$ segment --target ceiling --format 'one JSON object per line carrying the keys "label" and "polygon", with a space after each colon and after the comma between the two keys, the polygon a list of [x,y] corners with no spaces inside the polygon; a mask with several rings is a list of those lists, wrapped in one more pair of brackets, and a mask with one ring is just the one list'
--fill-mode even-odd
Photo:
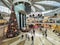
{"label": "ceiling", "polygon": [[[13,0],[0,0],[0,4],[1,6],[5,6],[9,8],[10,10],[11,8],[11,4]],[[58,8],[58,7],[49,6],[45,5],[40,5],[43,6],[46,10],[50,10]],[[45,1],[55,1],[60,2],[60,0],[29,0],[34,2]],[[42,11],[36,8],[37,10],[35,11]]]}
{"label": "ceiling", "polygon": [[41,1],[55,1],[60,2],[60,0],[33,0],[34,2]]}

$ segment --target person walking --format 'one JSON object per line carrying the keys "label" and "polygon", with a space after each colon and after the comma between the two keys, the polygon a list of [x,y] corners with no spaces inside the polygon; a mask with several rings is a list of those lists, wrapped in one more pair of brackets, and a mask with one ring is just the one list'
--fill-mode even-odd
{"label": "person walking", "polygon": [[27,39],[27,34],[25,34],[25,35]]}
{"label": "person walking", "polygon": [[35,36],[35,30],[33,28],[33,33]]}
{"label": "person walking", "polygon": [[31,38],[33,42],[34,38],[34,37],[32,36]]}
{"label": "person walking", "polygon": [[34,45],[34,37],[33,36],[31,37],[32,43],[31,45]]}
{"label": "person walking", "polygon": [[45,37],[47,37],[47,28],[45,31]]}
{"label": "person walking", "polygon": [[42,31],[42,28],[40,28],[40,31]]}
{"label": "person walking", "polygon": [[29,42],[30,38],[29,35],[27,37]]}
{"label": "person walking", "polygon": [[24,35],[22,34],[21,38],[22,37],[23,40]]}

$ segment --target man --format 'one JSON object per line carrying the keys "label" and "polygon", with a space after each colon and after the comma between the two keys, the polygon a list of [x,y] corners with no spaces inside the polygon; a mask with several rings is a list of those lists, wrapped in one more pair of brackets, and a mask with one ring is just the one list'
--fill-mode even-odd
{"label": "man", "polygon": [[47,28],[45,31],[45,37],[47,37]]}
{"label": "man", "polygon": [[35,30],[33,28],[33,33],[35,36]]}
{"label": "man", "polygon": [[21,38],[22,37],[23,40],[24,35],[22,34]]}
{"label": "man", "polygon": [[34,45],[34,37],[32,35],[31,40],[32,38],[32,44],[30,45]]}

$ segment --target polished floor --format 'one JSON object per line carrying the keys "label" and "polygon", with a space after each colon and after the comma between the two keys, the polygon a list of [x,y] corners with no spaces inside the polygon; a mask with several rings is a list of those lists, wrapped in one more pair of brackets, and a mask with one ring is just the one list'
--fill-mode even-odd
{"label": "polished floor", "polygon": [[[33,31],[31,31],[27,33],[25,33],[21,32],[19,36],[13,38],[7,39],[2,42],[2,45],[60,45],[60,37],[58,36],[53,32],[52,31],[51,29],[47,29],[47,38],[44,34],[43,36],[43,32],[38,29],[35,29],[35,35],[31,32]],[[32,38],[32,34],[34,37],[34,41],[32,41],[31,36]],[[26,34],[29,36],[29,40],[26,36]],[[24,37],[23,38],[21,37],[23,33]]]}

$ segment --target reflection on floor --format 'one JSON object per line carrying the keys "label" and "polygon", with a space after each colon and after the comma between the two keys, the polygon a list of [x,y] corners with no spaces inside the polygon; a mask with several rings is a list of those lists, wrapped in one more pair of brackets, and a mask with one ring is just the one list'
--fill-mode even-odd
{"label": "reflection on floor", "polygon": [[[26,33],[25,33],[22,32],[19,36],[5,40],[2,42],[2,45],[55,45],[60,45],[60,37],[59,37],[54,33],[50,30],[48,28],[47,33],[47,37],[45,36],[43,36],[43,32],[38,29],[35,29],[35,35],[34,35],[30,32]],[[34,41],[33,44],[32,43],[31,36],[33,35],[34,36]],[[30,39],[29,40],[26,36],[26,34],[28,35]],[[22,39],[22,35],[23,33],[24,37]]]}

